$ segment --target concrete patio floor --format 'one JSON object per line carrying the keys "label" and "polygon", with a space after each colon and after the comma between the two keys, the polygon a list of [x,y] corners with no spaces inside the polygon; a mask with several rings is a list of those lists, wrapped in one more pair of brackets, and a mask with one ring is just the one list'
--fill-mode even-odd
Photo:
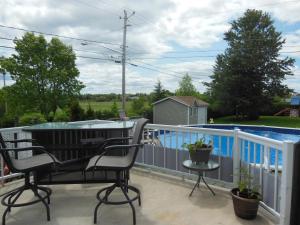
{"label": "concrete patio floor", "polygon": [[[196,189],[192,197],[188,197],[192,187],[192,183],[186,182],[179,180],[167,178],[150,173],[133,170],[131,177],[131,184],[139,188],[142,194],[142,206],[140,207],[135,203],[137,215],[137,224],[140,225],[253,225],[268,225],[275,224],[260,212],[256,220],[250,221],[239,219],[234,214],[231,197],[228,192],[215,189],[217,195],[215,197],[202,185],[199,190]],[[51,186],[53,191],[50,208],[51,212],[51,221],[47,222],[45,209],[40,203],[35,205],[21,208],[15,208],[7,217],[7,225],[86,225],[93,224],[93,212],[94,208],[97,203],[95,196],[97,191],[105,185],[102,184],[86,184],[82,185],[61,185]],[[129,205],[115,206],[101,205],[98,216],[98,224],[109,225],[132,225],[132,213]],[[117,198],[121,197],[120,192],[116,191],[111,197]],[[28,194],[19,202],[32,197]],[[2,217],[4,207],[0,205],[0,212]],[[18,181],[18,185],[22,184]],[[3,187],[1,191],[5,191]]]}

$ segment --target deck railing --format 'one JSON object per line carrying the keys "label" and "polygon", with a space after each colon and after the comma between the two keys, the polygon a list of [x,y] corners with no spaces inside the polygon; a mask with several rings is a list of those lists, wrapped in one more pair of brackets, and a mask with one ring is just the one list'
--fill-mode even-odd
{"label": "deck railing", "polygon": [[[198,139],[203,137],[208,141],[212,141],[213,145],[213,152],[210,158],[219,162],[221,166],[219,170],[204,175],[208,180],[216,185],[229,188],[233,187],[240,179],[238,172],[243,165],[254,178],[252,183],[257,183],[263,196],[263,200],[261,206],[267,209],[280,220],[280,224],[284,225],[288,224],[290,212],[293,161],[294,143],[287,141],[283,142],[247,133],[237,129],[233,130],[228,130],[180,126],[149,124],[145,127],[144,137],[145,146],[139,153],[136,163],[144,167],[178,175],[187,178],[196,178],[194,173],[185,169],[181,166],[183,161],[190,158],[187,150],[182,147],[183,143],[193,143]],[[21,127],[0,129],[1,133],[5,139],[10,139],[31,138],[31,134],[27,132],[23,132]],[[12,174],[4,175],[4,165],[3,160],[0,155],[0,182],[13,177],[21,175],[19,174]],[[16,157],[24,157],[31,155],[31,151],[19,153]],[[23,143],[18,147],[23,147],[28,146],[28,143]]]}
{"label": "deck railing", "polygon": [[213,152],[211,156],[212,159],[219,162],[221,166],[219,170],[215,172],[204,174],[210,181],[217,185],[229,188],[233,187],[241,178],[239,172],[241,167],[245,167],[253,177],[253,185],[257,185],[263,197],[262,206],[285,224],[288,218],[282,219],[289,215],[289,207],[285,204],[291,201],[289,193],[291,185],[292,163],[293,149],[294,143],[287,141],[283,142],[244,132],[238,129],[230,130],[166,125],[148,124],[145,129],[144,141],[147,143],[140,152],[137,160],[140,165],[153,169],[175,174],[185,177],[196,178],[194,173],[185,169],[181,166],[183,161],[189,158],[189,152],[182,146],[184,142],[188,144],[194,142],[198,139],[203,137],[208,141],[213,142]]}

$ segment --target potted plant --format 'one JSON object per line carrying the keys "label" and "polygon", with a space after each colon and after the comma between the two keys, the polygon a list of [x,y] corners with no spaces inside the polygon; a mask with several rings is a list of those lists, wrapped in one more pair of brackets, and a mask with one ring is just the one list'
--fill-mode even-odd
{"label": "potted plant", "polygon": [[260,193],[258,191],[258,186],[252,185],[252,181],[253,177],[249,174],[247,169],[245,167],[241,167],[240,172],[240,180],[238,183],[238,187],[232,189],[231,192],[233,203],[234,209],[236,216],[237,216],[244,219],[248,219],[248,220],[256,218],[258,209],[259,203],[262,198]]}
{"label": "potted plant", "polygon": [[183,147],[187,148],[189,152],[192,162],[199,163],[208,163],[209,157],[211,152],[213,148],[212,147],[211,143],[210,141],[207,145],[205,142],[205,138],[201,138],[194,143],[192,144],[188,144],[184,143]]}

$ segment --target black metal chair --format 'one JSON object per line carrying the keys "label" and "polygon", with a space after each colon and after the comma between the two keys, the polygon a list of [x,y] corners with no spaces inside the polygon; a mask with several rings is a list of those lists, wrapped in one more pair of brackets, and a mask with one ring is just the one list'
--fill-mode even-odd
{"label": "black metal chair", "polygon": [[[127,145],[114,145],[106,146],[103,153],[94,157],[90,159],[86,169],[89,170],[93,169],[94,173],[96,168],[98,170],[110,171],[114,171],[116,174],[116,181],[113,185],[104,188],[99,191],[96,196],[99,202],[95,208],[94,213],[94,224],[98,223],[97,222],[97,212],[101,204],[117,205],[126,204],[130,204],[133,214],[133,224],[136,225],[136,220],[135,209],[132,201],[138,200],[140,206],[141,204],[140,191],[136,187],[130,186],[126,180],[121,180],[121,173],[127,173],[133,166],[138,153],[139,148],[143,145],[141,142],[144,127],[149,120],[143,118],[136,121],[135,129],[133,135],[131,143]],[[115,188],[120,188],[126,199],[122,201],[111,201],[108,199],[109,195],[113,192]],[[127,154],[123,156],[107,156],[106,154],[112,150],[116,150],[121,150],[119,151],[126,149]],[[130,198],[128,194],[129,190],[135,193],[134,197]],[[124,138],[125,141],[131,138]],[[106,193],[103,196],[102,193]]]}
{"label": "black metal chair", "polygon": [[[49,153],[41,146],[34,146],[19,148],[7,148],[7,143],[12,143],[31,142],[35,140],[29,139],[13,140],[5,141],[0,133],[0,152],[7,166],[11,172],[16,173],[23,173],[24,175],[25,181],[24,185],[5,194],[1,200],[1,204],[6,207],[6,208],[2,216],[2,225],[5,225],[6,221],[6,217],[7,213],[11,211],[11,208],[17,207],[21,207],[31,205],[40,202],[42,202],[46,208],[47,214],[47,220],[50,221],[50,211],[49,207],[50,201],[51,189],[47,187],[42,187],[37,185],[34,178],[32,183],[30,180],[30,175],[35,173],[36,171],[46,169],[50,167],[60,163],[54,156]],[[26,189],[34,192],[35,198],[28,202],[21,203],[17,203],[17,201]],[[37,151],[41,153],[27,158],[21,159],[17,159],[11,156],[13,152],[15,156],[22,151],[31,151]],[[42,195],[39,191],[44,193]]]}

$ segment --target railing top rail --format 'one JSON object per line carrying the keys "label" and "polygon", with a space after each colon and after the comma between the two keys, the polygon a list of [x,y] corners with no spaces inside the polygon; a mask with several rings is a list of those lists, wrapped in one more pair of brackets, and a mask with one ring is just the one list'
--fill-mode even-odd
{"label": "railing top rail", "polygon": [[255,142],[256,143],[268,146],[272,148],[279,149],[279,150],[283,150],[283,145],[284,143],[285,142],[272,139],[266,137],[260,136],[254,134],[246,133],[248,132],[239,131],[238,134],[239,134],[238,137],[244,139]]}
{"label": "railing top rail", "polygon": [[156,129],[172,131],[189,132],[197,132],[205,134],[212,134],[226,136],[233,136],[233,131],[231,130],[216,129],[210,128],[189,127],[183,126],[171,125],[153,124],[148,124],[147,123],[146,128],[151,129]]}

